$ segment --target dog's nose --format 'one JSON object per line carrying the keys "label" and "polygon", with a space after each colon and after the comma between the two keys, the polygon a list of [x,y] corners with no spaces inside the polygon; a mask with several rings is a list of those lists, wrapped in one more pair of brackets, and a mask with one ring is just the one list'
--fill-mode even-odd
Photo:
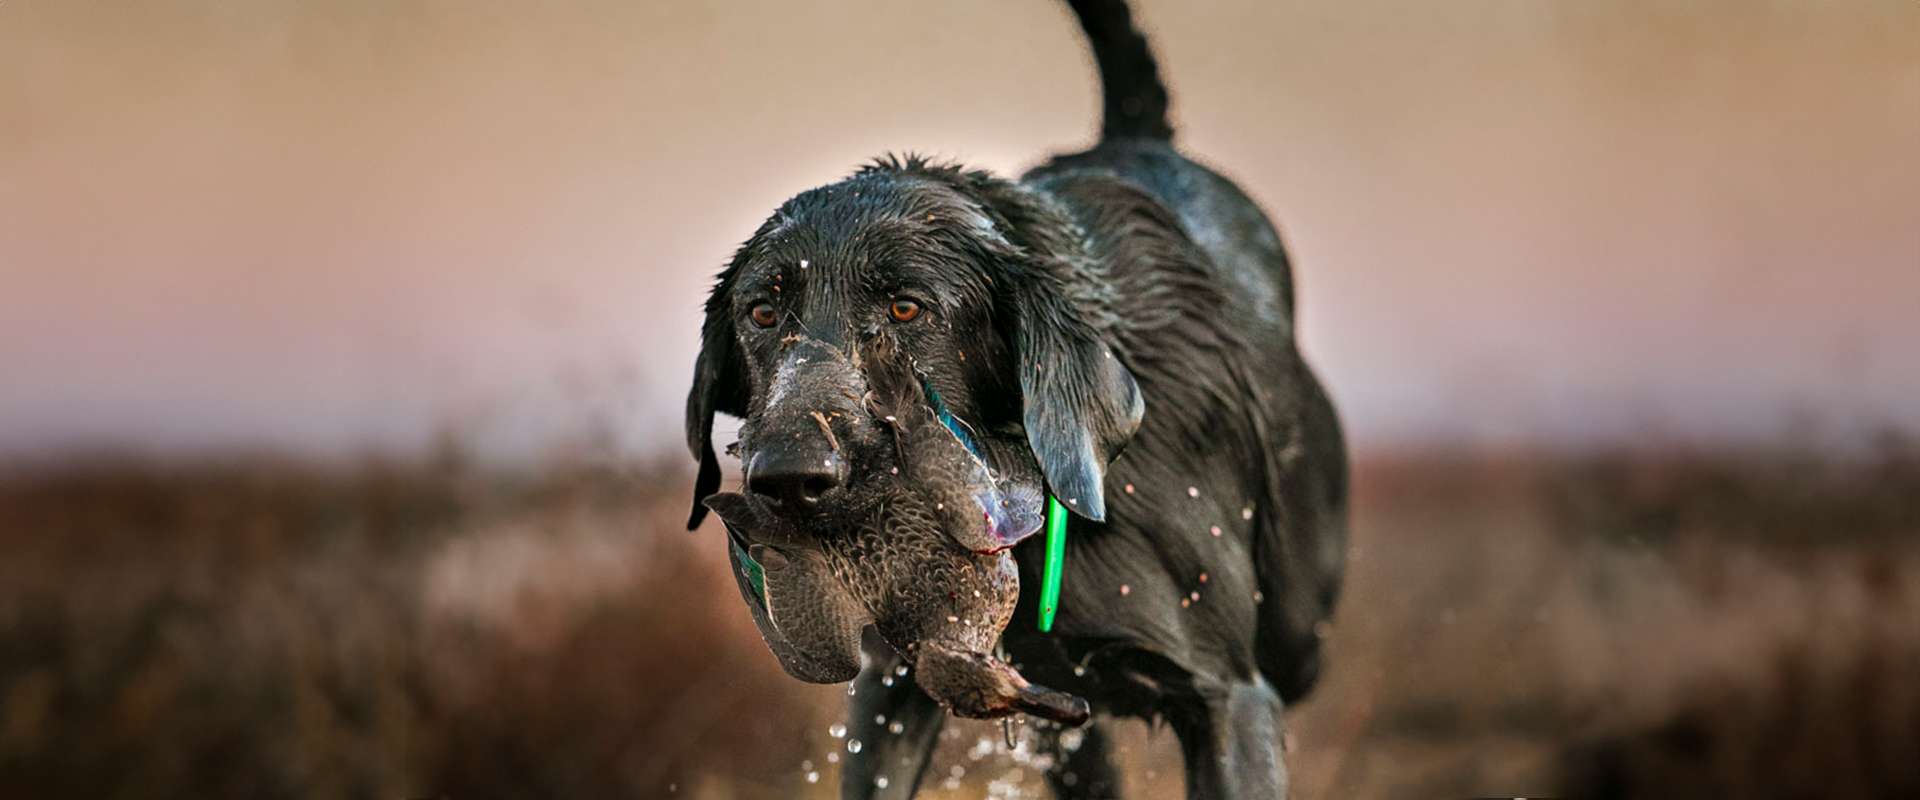
{"label": "dog's nose", "polygon": [[845,465],[836,455],[786,451],[763,451],[754,454],[748,466],[747,491],[777,502],[785,509],[810,510],[818,507],[824,497],[844,482]]}

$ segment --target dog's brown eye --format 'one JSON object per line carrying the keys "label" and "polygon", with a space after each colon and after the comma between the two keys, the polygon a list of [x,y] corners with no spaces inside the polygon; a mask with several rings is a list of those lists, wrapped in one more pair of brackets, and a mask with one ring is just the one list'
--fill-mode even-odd
{"label": "dog's brown eye", "polygon": [[750,320],[759,328],[771,328],[775,323],[778,317],[774,308],[770,303],[762,302],[752,307],[749,313]]}
{"label": "dog's brown eye", "polygon": [[889,306],[889,314],[894,321],[903,323],[913,321],[921,312],[921,306],[913,300],[902,298],[894,300]]}

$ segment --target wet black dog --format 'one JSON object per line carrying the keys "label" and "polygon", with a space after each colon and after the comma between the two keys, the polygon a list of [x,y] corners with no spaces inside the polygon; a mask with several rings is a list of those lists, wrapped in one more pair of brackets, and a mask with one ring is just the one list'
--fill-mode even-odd
{"label": "wet black dog", "polygon": [[[1063,595],[1052,632],[1034,626],[1044,547],[1034,528],[1039,492],[1007,485],[967,535],[1012,542],[1021,583],[1017,609],[1000,642],[1024,676],[1089,700],[1096,712],[1164,719],[1181,739],[1191,797],[1280,797],[1286,788],[1280,749],[1283,705],[1306,694],[1320,669],[1320,636],[1337,597],[1345,548],[1346,460],[1335,410],[1295,347],[1290,269],[1277,234],[1256,205],[1226,179],[1186,159],[1172,147],[1166,95],[1147,45],[1118,0],[1070,2],[1092,43],[1105,91],[1102,140],[1093,150],[1056,158],[1015,181],[915,159],[888,159],[787,202],[740,249],[710,296],[688,414],[688,442],[701,463],[691,524],[697,527],[722,479],[710,439],[715,412],[745,417],[740,448],[753,501],[803,528],[824,530],[880,511],[871,499],[900,491],[899,420],[878,397],[909,397],[926,404],[993,476],[1028,475],[1071,509]],[[866,745],[845,767],[847,797],[912,795],[945,715],[884,641],[868,636],[869,663],[856,680],[849,727]],[[1047,734],[1059,761],[1048,777],[1062,797],[1111,797],[1117,784],[1099,721],[1081,732]],[[810,372],[809,359],[831,361],[832,370]],[[992,505],[1032,505],[998,514]]]}

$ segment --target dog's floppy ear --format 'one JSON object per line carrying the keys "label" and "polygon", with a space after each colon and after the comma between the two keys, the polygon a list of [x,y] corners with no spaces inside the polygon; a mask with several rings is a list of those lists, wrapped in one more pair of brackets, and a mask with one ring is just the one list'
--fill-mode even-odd
{"label": "dog's floppy ear", "polygon": [[947,175],[985,205],[973,226],[986,258],[1000,265],[1001,308],[1011,313],[1024,426],[1031,449],[1055,497],[1069,509],[1095,521],[1105,521],[1104,473],[1139,427],[1145,405],[1134,376],[1105,338],[1100,320],[1104,277],[1088,263],[1082,232],[1070,222],[1068,213],[1045,196],[979,172]]}
{"label": "dog's floppy ear", "polygon": [[688,529],[696,529],[709,511],[702,501],[719,490],[722,480],[720,467],[711,440],[715,411],[744,416],[749,391],[744,368],[738,349],[730,299],[732,277],[736,270],[730,265],[717,283],[706,305],[706,317],[702,327],[702,348],[695,362],[693,384],[688,398],[686,414],[686,433],[689,450],[699,462]]}
{"label": "dog's floppy ear", "polygon": [[1018,315],[1016,340],[1024,422],[1029,444],[1057,499],[1068,508],[1098,522],[1105,519],[1103,480],[1107,465],[1122,450],[1139,426],[1145,406],[1133,375],[1058,287],[1044,277],[1017,288],[1014,303]]}

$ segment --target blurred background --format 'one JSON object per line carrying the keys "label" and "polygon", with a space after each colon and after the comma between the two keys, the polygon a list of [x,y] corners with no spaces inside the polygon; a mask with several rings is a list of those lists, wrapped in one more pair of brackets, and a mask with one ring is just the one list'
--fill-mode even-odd
{"label": "blurred background", "polygon": [[[1067,11],[1053,2],[521,3],[408,0],[0,4],[0,795],[24,797],[828,797],[848,752],[828,731],[844,693],[783,676],[730,588],[718,530],[681,531],[692,478],[680,418],[705,288],[737,244],[782,200],[889,150],[926,152],[1009,174],[1092,140],[1098,107],[1090,57]],[[1920,359],[1920,2],[1646,2],[1140,0],[1187,151],[1226,172],[1272,213],[1296,260],[1302,344],[1342,409],[1357,465],[1351,571],[1323,684],[1289,716],[1294,785],[1305,797],[1584,796],[1894,797],[1920,786]],[[954,724],[927,781],[929,797],[1040,797],[1045,760],[1000,742],[999,726]],[[1176,794],[1180,759],[1169,732],[1131,724],[1121,753],[1133,797]]]}

